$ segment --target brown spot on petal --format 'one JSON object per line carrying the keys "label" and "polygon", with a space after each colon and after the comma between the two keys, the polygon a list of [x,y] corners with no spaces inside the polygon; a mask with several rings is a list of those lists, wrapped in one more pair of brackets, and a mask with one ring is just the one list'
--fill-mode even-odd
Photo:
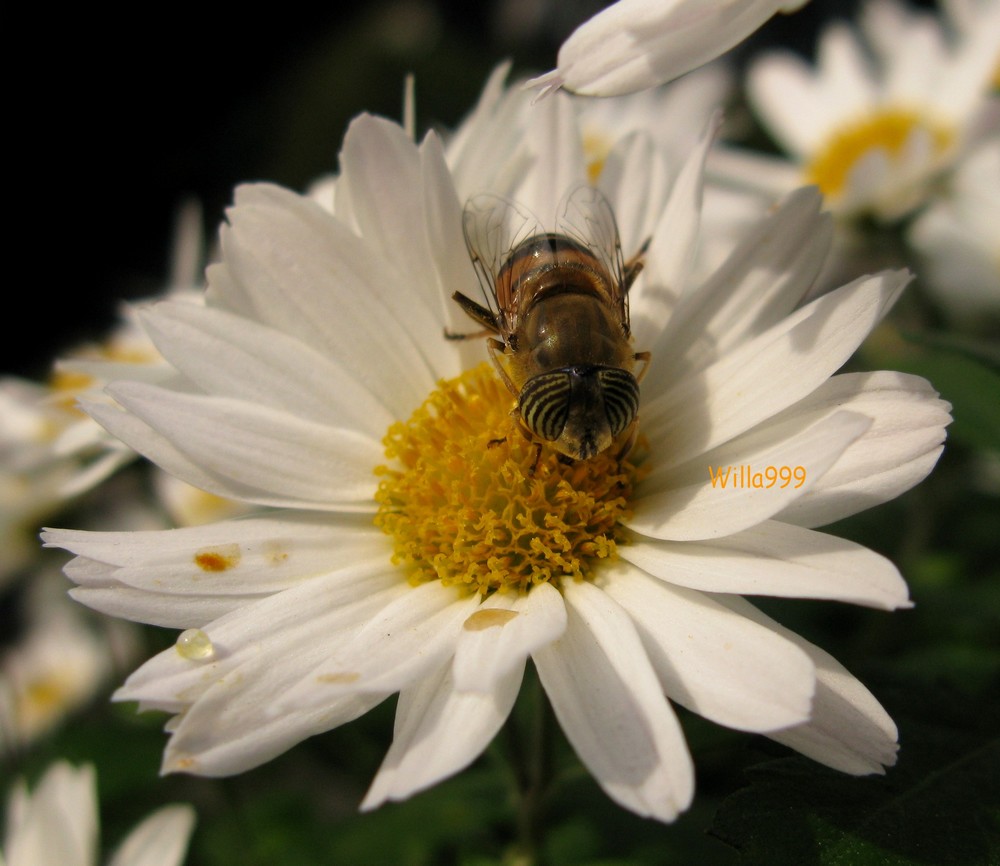
{"label": "brown spot on petal", "polygon": [[289,559],[289,553],[277,542],[272,542],[265,547],[264,554],[267,558],[268,563],[273,566],[281,565]]}
{"label": "brown spot on petal", "polygon": [[207,548],[197,552],[194,556],[194,563],[205,572],[223,572],[235,567],[239,564],[241,557],[240,548],[236,543],[212,548]]}
{"label": "brown spot on petal", "polygon": [[483,609],[475,612],[465,620],[463,628],[468,631],[481,631],[493,627],[502,627],[519,615],[516,611],[505,609]]}

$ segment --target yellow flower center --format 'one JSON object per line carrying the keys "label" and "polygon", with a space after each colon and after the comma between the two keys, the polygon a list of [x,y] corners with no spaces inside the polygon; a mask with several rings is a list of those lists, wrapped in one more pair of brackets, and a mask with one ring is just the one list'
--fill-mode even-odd
{"label": "yellow flower center", "polygon": [[907,140],[918,129],[924,130],[930,135],[936,154],[944,153],[952,144],[954,137],[952,130],[923,116],[917,112],[903,109],[892,109],[863,119],[839,130],[824,144],[806,170],[806,182],[818,185],[824,195],[835,196],[843,191],[850,173],[858,161],[873,150],[880,149],[886,152],[891,159],[899,157]]}
{"label": "yellow flower center", "polygon": [[409,420],[392,425],[384,440],[388,464],[375,469],[381,479],[376,497],[379,508],[374,522],[394,540],[393,562],[404,568],[412,584],[436,580],[484,595],[503,589],[525,591],[539,583],[588,579],[596,561],[615,557],[622,519],[626,517],[636,473],[634,465],[603,453],[589,460],[567,463],[548,447],[539,448],[525,437],[511,415],[512,397],[487,363],[481,365],[453,380],[441,383]]}

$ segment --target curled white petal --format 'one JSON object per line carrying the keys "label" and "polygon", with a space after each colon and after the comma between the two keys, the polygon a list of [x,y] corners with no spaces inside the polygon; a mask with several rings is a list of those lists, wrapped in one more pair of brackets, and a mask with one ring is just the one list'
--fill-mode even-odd
{"label": "curled white petal", "polygon": [[898,732],[895,723],[867,688],[827,653],[777,623],[740,598],[729,597],[721,600],[730,608],[755,621],[772,629],[801,648],[812,660],[816,667],[817,684],[811,720],[782,731],[772,732],[767,736],[819,762],[838,770],[855,775],[881,774],[896,761]]}
{"label": "curled white petal", "polygon": [[778,11],[791,11],[807,1],[791,2],[779,0],[668,0],[661,2],[646,0],[620,0],[580,26],[564,43],[559,52],[557,69],[527,83],[546,92],[561,87],[583,95],[612,96],[643,89],[674,79],[720,55],[742,41]]}

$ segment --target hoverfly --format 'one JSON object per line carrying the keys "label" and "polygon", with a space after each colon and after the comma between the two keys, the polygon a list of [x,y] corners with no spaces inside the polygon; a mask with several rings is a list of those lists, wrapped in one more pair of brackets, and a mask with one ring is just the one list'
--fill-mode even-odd
{"label": "hoverfly", "polygon": [[[584,461],[614,446],[620,458],[628,453],[635,440],[639,402],[639,383],[651,354],[633,351],[626,293],[642,269],[646,243],[627,264],[623,259],[618,230],[610,204],[594,187],[577,187],[558,207],[555,230],[548,231],[523,208],[497,196],[476,195],[466,206],[462,217],[465,240],[483,290],[485,307],[458,291],[452,297],[484,330],[451,338],[486,336],[489,354],[505,384],[517,401],[514,411],[523,432],[536,443],[547,443],[565,457]],[[638,376],[633,372],[638,362],[644,364]]]}

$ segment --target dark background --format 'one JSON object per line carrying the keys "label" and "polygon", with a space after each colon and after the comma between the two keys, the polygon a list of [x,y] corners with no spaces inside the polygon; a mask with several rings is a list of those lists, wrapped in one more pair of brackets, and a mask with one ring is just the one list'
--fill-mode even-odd
{"label": "dark background", "polygon": [[[265,17],[236,5],[165,5],[123,14],[88,5],[58,11],[40,4],[7,16],[12,42],[24,42],[28,59],[11,62],[7,80],[12,109],[8,134],[14,195],[6,199],[15,241],[8,245],[8,298],[24,300],[23,312],[8,313],[8,339],[0,342],[0,371],[43,377],[53,356],[77,341],[100,338],[115,320],[118,301],[154,295],[165,286],[175,212],[183,200],[194,196],[203,206],[206,235],[212,236],[237,182],[266,179],[300,189],[316,176],[334,169],[342,135],[349,118],[364,110],[400,117],[404,74],[416,73],[418,127],[455,124],[472,105],[489,71],[503,58],[513,58],[516,72],[540,72],[553,67],[560,40],[602,4],[593,0],[465,3],[459,0],[373,0],[345,13],[339,4],[271,4]],[[780,43],[811,53],[819,23],[834,14],[849,16],[857,4],[840,0],[813,0],[797,14],[773,18],[734,58],[739,63],[751,48]],[[506,11],[516,6],[536,13]]]}

